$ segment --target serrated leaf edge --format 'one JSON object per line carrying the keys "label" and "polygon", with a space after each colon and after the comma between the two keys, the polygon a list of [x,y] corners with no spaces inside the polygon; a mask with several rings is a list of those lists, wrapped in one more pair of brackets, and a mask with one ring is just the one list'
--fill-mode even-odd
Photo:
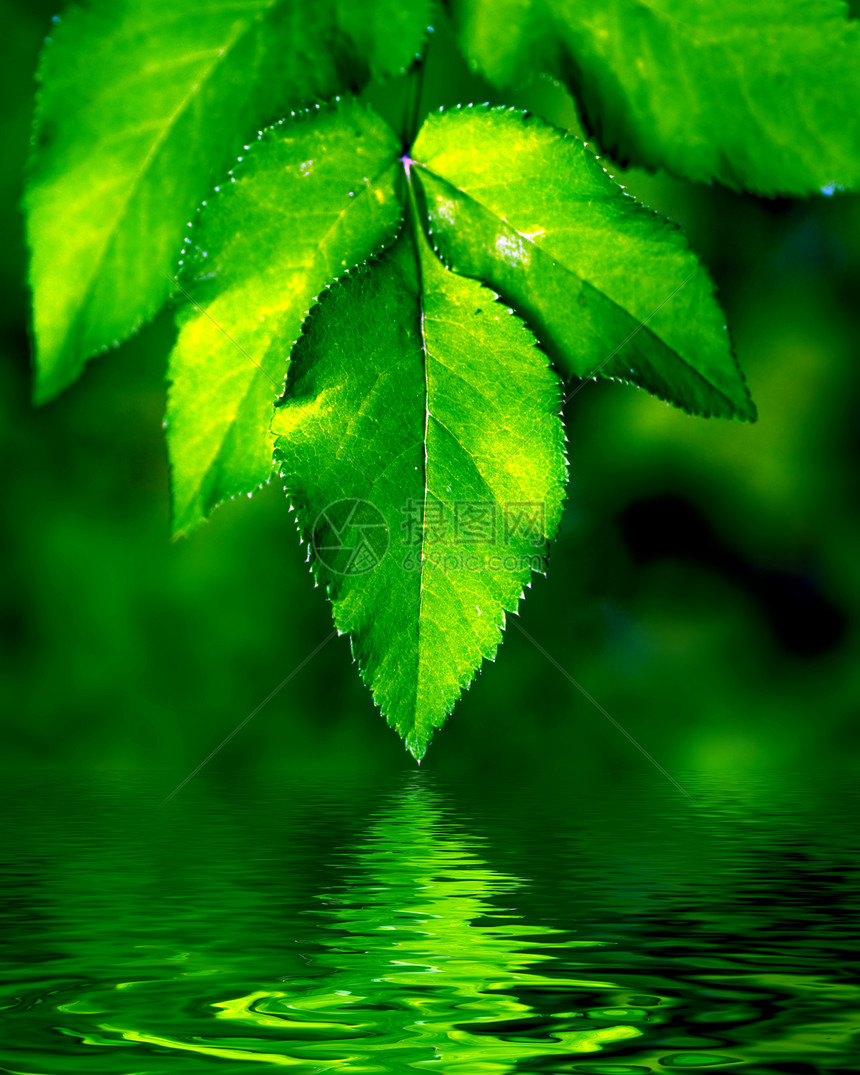
{"label": "serrated leaf edge", "polygon": [[[509,608],[502,605],[494,624],[499,636],[473,670],[459,681],[460,692],[447,706],[424,743],[420,743],[409,734],[402,737],[406,748],[420,765],[435,732],[440,729],[464,694],[482,671],[485,660],[494,662],[507,627],[507,615],[518,615],[519,606],[525,597],[525,590],[531,588],[533,580],[530,576],[513,606]],[[322,579],[311,541],[305,538],[303,531],[311,532],[311,527],[301,506],[296,504],[290,492],[288,474],[277,465],[278,454],[275,450],[275,471],[284,483],[283,488],[289,511],[293,516],[300,545],[305,551],[305,559],[316,588],[322,588],[333,612],[335,608],[330,583]],[[552,546],[558,538],[569,486],[569,460],[567,447],[569,442],[562,412],[563,398],[563,381],[559,389],[558,411],[553,414],[560,420],[562,432],[562,448],[565,476],[558,519],[551,533],[546,534],[546,546],[542,555],[544,571],[531,570],[531,576],[537,574],[546,577]],[[347,633],[352,663],[357,665],[361,680],[368,689],[376,705],[389,727],[397,731],[384,707],[378,702],[376,692],[365,667],[356,653],[353,635],[334,624],[339,637]],[[550,369],[552,365],[526,321],[507,305],[491,287],[482,281],[478,281],[494,302],[515,318],[528,338],[529,344],[545,358]],[[381,260],[382,256],[402,237],[405,229],[401,230],[392,241],[362,263],[362,267]],[[332,282],[321,292],[314,309],[318,307],[325,294],[335,288],[350,273],[346,273],[337,280]],[[444,269],[454,275],[460,275],[448,266],[439,258]],[[306,331],[306,318],[300,336]]]}
{"label": "serrated leaf edge", "polygon": [[[653,337],[696,377],[728,402],[732,412],[729,416],[718,415],[706,410],[693,410],[656,389],[644,388],[634,380],[600,373],[600,367],[578,380],[586,380],[596,374],[607,380],[635,387],[689,414],[706,418],[725,417],[753,423],[757,420],[757,409],[748,387],[745,375],[738,361],[733,340],[727,326],[728,350],[746,396],[747,411],[741,411],[734,402],[724,391],[713,384],[677,350],[655,335],[645,322],[627,310],[585,278],[566,266],[556,262],[561,268],[639,324],[639,331],[644,331]],[[574,141],[587,148],[589,143],[527,111],[511,106],[494,106],[487,103],[460,105],[450,108],[439,107],[433,114],[444,115],[454,112],[511,114],[521,119],[526,126],[533,125],[546,128],[562,141]],[[636,207],[659,218],[681,241],[679,248],[691,254],[696,260],[709,285],[708,294],[717,301],[718,289],[712,277],[691,246],[682,228],[674,221],[649,207],[629,193],[604,166],[599,165],[623,197],[630,199]],[[487,214],[495,217],[538,251],[542,257],[552,257],[533,240],[521,234],[504,218],[418,160],[410,160],[412,164],[425,171],[440,182],[476,204]],[[459,271],[446,261],[434,239],[432,225],[428,220],[428,236],[436,256],[453,272]],[[540,334],[530,325],[528,316],[517,308],[516,313],[529,327],[533,335],[540,341]],[[559,370],[561,377],[570,378],[569,374]],[[598,164],[601,159],[599,155],[592,154]],[[475,276],[486,287],[486,282]]]}

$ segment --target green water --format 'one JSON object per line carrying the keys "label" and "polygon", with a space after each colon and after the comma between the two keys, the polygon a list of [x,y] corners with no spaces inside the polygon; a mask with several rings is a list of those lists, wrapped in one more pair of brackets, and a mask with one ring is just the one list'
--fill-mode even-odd
{"label": "green water", "polygon": [[848,779],[807,780],[797,776],[709,778],[683,773],[692,803],[654,773],[619,787],[559,787],[538,781],[448,780],[412,769],[386,777],[296,778],[238,784],[205,772],[162,808],[169,781],[115,777],[7,779],[3,860],[3,967],[0,982],[0,1071],[29,1074],[250,1072],[286,1067],[294,1072],[542,1072],[639,1073],[701,1068],[759,1073],[854,1072],[860,1070],[860,987],[852,971],[858,952],[857,793]]}

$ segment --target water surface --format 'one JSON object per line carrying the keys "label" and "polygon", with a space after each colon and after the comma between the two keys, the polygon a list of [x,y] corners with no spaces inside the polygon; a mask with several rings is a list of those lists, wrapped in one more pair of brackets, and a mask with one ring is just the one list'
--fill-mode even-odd
{"label": "water surface", "polygon": [[158,805],[171,785],[155,778],[35,776],[6,782],[6,827],[3,837],[3,967],[0,979],[0,1070],[24,1075],[252,1072],[284,1067],[296,1072],[523,1072],[644,1073],[699,1068],[748,1074],[860,1071],[860,989],[856,976],[858,937],[857,793],[848,779],[810,780],[793,774],[712,779],[684,773],[692,803],[654,773],[619,787],[562,787],[526,781],[447,780],[412,769],[386,777],[295,777],[239,783],[205,772],[164,807]]}

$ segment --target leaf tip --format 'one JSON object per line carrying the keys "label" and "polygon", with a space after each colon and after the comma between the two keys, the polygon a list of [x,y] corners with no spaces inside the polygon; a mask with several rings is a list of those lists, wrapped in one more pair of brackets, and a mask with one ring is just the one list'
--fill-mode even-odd
{"label": "leaf tip", "polygon": [[183,507],[176,502],[174,493],[174,504],[171,531],[171,541],[176,542],[181,538],[186,537],[206,520],[206,516],[202,512],[197,502],[186,503]]}
{"label": "leaf tip", "polygon": [[82,371],[83,367],[83,362],[63,366],[46,358],[37,348],[36,355],[35,373],[32,392],[32,399],[35,406],[39,407],[50,402],[58,396],[75,381]]}
{"label": "leaf tip", "polygon": [[408,752],[412,755],[419,767],[425,755],[430,740],[422,736],[419,736],[413,733],[404,737],[404,743]]}
{"label": "leaf tip", "polygon": [[740,419],[754,425],[758,420],[759,415],[757,407],[751,395],[747,392],[747,397],[744,406],[740,412]]}

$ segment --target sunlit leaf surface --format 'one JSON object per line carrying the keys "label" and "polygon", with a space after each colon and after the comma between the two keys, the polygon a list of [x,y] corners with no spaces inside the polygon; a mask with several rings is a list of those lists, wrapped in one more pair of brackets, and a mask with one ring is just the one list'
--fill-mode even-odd
{"label": "sunlit leaf surface", "polygon": [[523,324],[478,283],[452,274],[435,257],[423,237],[409,232],[393,249],[327,292],[309,318],[291,364],[285,405],[276,414],[277,456],[319,579],[326,584],[339,630],[349,633],[360,668],[386,718],[418,759],[484,658],[495,655],[507,613],[514,611],[533,569],[543,570],[547,543],[559,524],[566,471],[557,379]]}
{"label": "sunlit leaf surface", "polygon": [[271,475],[273,444],[270,428],[274,403],[282,393],[290,354],[308,310],[324,287],[394,237],[402,213],[396,191],[399,149],[392,131],[374,114],[356,104],[342,104],[266,130],[203,209],[183,264],[184,297],[190,301],[182,316],[182,328],[170,362],[171,386],[167,422],[172,469],[175,530],[185,531],[207,516],[212,507],[228,497],[254,490]]}
{"label": "sunlit leaf surface", "polygon": [[[525,114],[479,106],[430,115],[409,151],[384,120],[351,97],[295,114],[296,107],[403,68],[420,47],[429,15],[425,0],[348,5],[336,0],[236,0],[225,7],[172,8],[163,0],[112,6],[98,0],[69,12],[45,53],[34,159],[28,193],[39,398],[47,398],[75,378],[89,354],[124,337],[155,311],[172,285],[181,304],[179,336],[171,358],[167,422],[176,533],[189,531],[223,500],[254,491],[272,475],[273,453],[339,630],[349,634],[360,669],[384,715],[418,759],[486,657],[491,659],[534,571],[545,571],[548,544],[559,526],[566,473],[559,373],[572,378],[603,376],[635,384],[696,414],[755,418],[709,278],[677,227],[628,198],[583,143]],[[295,110],[252,138],[264,116]]]}
{"label": "sunlit leaf surface", "polygon": [[563,372],[579,377],[597,375],[630,381],[696,414],[753,418],[756,413],[735,360],[710,278],[677,227],[626,196],[582,143],[541,122],[512,111],[479,107],[429,116],[413,148],[413,169],[424,191],[434,242],[446,262],[456,271],[484,280],[517,308]]}
{"label": "sunlit leaf surface", "polygon": [[34,151],[26,199],[38,364],[37,398],[48,399],[74,380],[88,357],[126,337],[158,309],[168,292],[185,225],[197,205],[256,129],[288,108],[329,96],[405,67],[421,48],[429,15],[427,0],[375,0],[355,6],[335,0],[232,0],[228,3],[184,3],[173,0],[95,0],[85,6],[73,6],[54,28],[43,57]]}
{"label": "sunlit leaf surface", "polygon": [[452,0],[461,47],[474,66],[498,86],[513,86],[540,70],[564,80],[575,94],[606,151],[645,165],[666,168],[693,180],[716,180],[762,193],[806,194],[834,184],[856,187],[860,178],[860,29],[839,0],[648,0]]}

